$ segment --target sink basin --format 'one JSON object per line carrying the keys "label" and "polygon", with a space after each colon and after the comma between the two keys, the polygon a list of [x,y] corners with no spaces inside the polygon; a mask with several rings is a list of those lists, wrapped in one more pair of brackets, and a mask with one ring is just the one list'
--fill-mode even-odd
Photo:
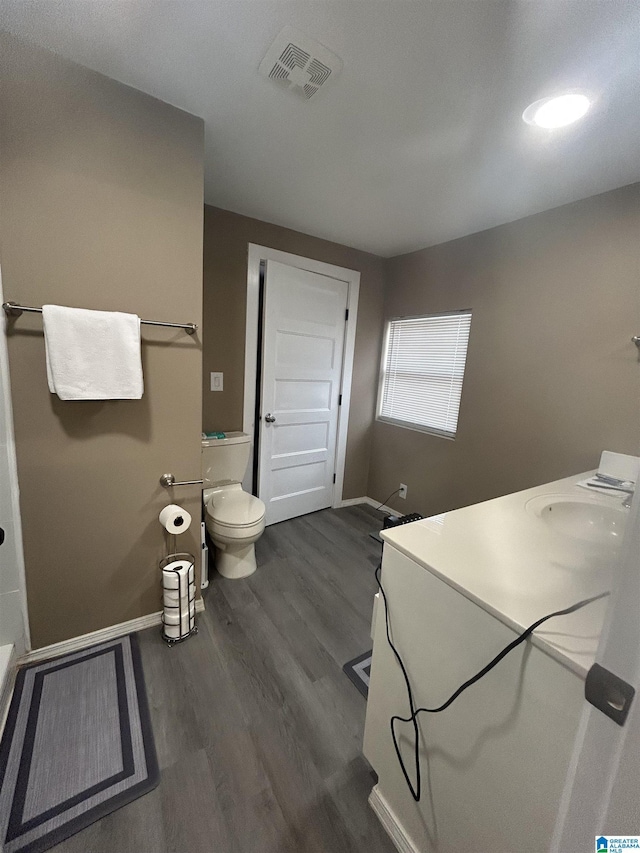
{"label": "sink basin", "polygon": [[531,499],[526,506],[527,510],[537,516],[555,532],[586,542],[603,545],[617,546],[621,541],[628,512],[622,505],[600,503],[577,495],[544,495]]}

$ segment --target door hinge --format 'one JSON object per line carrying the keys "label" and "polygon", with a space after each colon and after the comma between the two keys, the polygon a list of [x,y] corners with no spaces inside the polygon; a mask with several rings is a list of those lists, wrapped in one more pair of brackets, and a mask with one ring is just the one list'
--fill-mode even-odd
{"label": "door hinge", "polygon": [[336,475],[334,472],[333,477],[333,482],[335,485],[336,479]]}
{"label": "door hinge", "polygon": [[342,404],[342,394],[339,394],[338,405],[339,406],[343,405]]}
{"label": "door hinge", "polygon": [[345,312],[345,322],[347,322],[349,318],[349,309],[346,309]]}
{"label": "door hinge", "polygon": [[596,663],[591,668],[587,674],[585,685],[585,699],[619,725],[624,725],[635,693],[634,687],[600,665]]}

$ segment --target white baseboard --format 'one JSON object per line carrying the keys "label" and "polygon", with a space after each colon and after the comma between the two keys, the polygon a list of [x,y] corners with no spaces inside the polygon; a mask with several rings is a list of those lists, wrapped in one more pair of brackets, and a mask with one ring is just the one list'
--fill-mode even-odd
{"label": "white baseboard", "polygon": [[336,508],[352,506],[360,504],[366,504],[380,510],[381,512],[385,512],[396,515],[397,511],[385,505],[380,505],[380,503],[374,499],[366,496],[353,498],[340,501]]}
{"label": "white baseboard", "polygon": [[375,508],[392,515],[397,515],[398,511],[384,504],[380,505],[379,501],[369,497],[365,497],[363,502]]}
{"label": "white baseboard", "polygon": [[0,674],[0,736],[2,733],[7,715],[15,681],[15,677],[17,669],[17,654],[13,646],[7,659],[3,663],[2,671]]}
{"label": "white baseboard", "polygon": [[[162,610],[96,631],[44,647],[33,650],[27,652],[18,659],[18,665],[29,664],[66,654],[137,631],[156,626],[161,624]],[[196,600],[196,612],[200,612],[205,610],[204,600],[201,598]]]}
{"label": "white baseboard", "polygon": [[380,793],[378,784],[372,788],[368,801],[370,806],[378,818],[383,827],[394,844],[399,853],[422,853],[419,849],[407,835],[394,814],[383,795]]}
{"label": "white baseboard", "polygon": [[342,500],[337,503],[335,508],[340,508],[357,505],[363,503],[367,503],[368,499],[365,497],[358,497],[356,498],[346,499]]}

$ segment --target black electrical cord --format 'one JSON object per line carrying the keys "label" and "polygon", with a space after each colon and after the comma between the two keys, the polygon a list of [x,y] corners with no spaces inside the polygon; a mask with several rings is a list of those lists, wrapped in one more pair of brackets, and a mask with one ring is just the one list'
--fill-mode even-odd
{"label": "black electrical cord", "polygon": [[400,486],[398,489],[397,489],[393,492],[381,503],[374,509],[378,510],[379,509],[386,504],[388,500],[389,500],[396,494],[400,492],[401,488]]}
{"label": "black electrical cord", "polygon": [[[578,602],[566,608],[547,615],[536,621],[497,654],[485,667],[464,683],[441,705],[435,708],[416,708],[412,690],[407,671],[400,655],[391,639],[387,598],[381,582],[381,563],[379,563],[375,571],[376,580],[383,598],[385,613],[386,637],[400,668],[405,682],[410,709],[410,717],[393,716],[390,720],[391,733],[395,751],[407,785],[415,802],[419,802],[421,797],[421,774],[418,725],[417,718],[420,713],[439,713],[445,710],[459,697],[461,693],[485,676],[489,672],[508,654],[527,639],[541,624],[552,618],[572,613],[593,602],[609,595],[608,591]],[[416,787],[413,786],[399,748],[395,728],[396,722],[412,723],[414,734],[414,761],[416,781]]]}

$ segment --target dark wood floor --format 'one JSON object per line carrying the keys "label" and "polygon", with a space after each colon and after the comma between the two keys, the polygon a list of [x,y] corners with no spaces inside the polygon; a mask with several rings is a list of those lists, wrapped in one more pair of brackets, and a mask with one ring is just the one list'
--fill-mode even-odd
{"label": "dark wood floor", "polygon": [[382,549],[368,534],[381,525],[381,514],[364,505],[336,510],[326,510],[269,527],[257,545],[258,571],[246,580],[227,581],[214,572],[206,595],[206,612],[199,615],[199,634],[170,650],[154,628],[139,634],[162,781],[157,789],[53,848],[56,853],[344,853],[393,853],[394,848],[366,803],[373,781],[361,751],[366,702],[340,669],[344,663],[371,647],[369,632],[375,581],[373,573]]}

